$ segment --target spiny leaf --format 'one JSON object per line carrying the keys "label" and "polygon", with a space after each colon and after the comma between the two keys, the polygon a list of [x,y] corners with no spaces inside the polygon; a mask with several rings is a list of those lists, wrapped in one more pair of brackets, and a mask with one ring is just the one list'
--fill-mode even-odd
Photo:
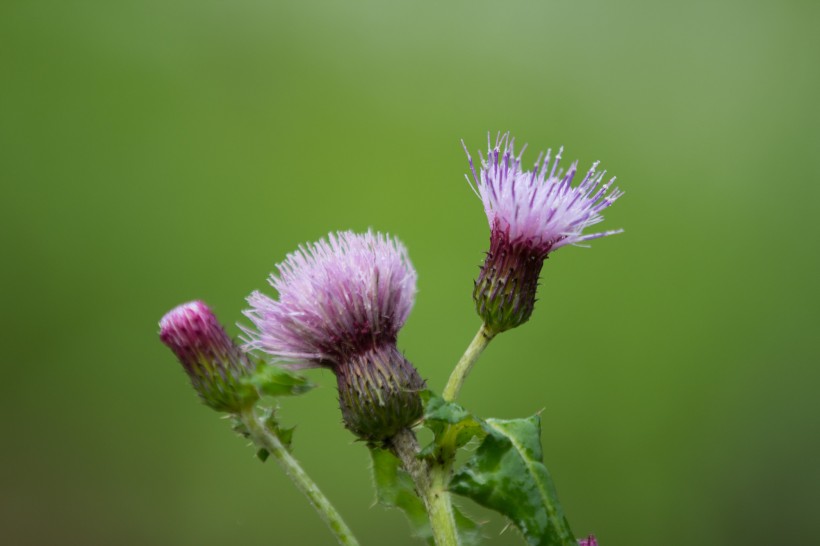
{"label": "spiny leaf", "polygon": [[387,450],[372,447],[370,451],[373,464],[373,471],[378,503],[390,508],[399,508],[404,512],[410,523],[413,535],[426,541],[432,545],[433,541],[432,531],[423,501],[416,495],[414,486],[410,475],[401,468],[399,459]]}
{"label": "spiny leaf", "polygon": [[[271,433],[275,434],[286,448],[290,451],[294,432],[296,427],[282,427],[277,419],[275,407],[266,407],[261,409],[261,415],[262,421],[265,426]],[[266,460],[267,456],[262,461]]]}
{"label": "spiny leaf", "polygon": [[296,428],[295,426],[286,428],[278,427],[277,431],[279,438],[287,449],[290,450],[292,444],[293,434]]}
{"label": "spiny leaf", "polygon": [[481,524],[477,522],[470,517],[465,515],[457,506],[452,505],[456,526],[461,542],[461,546],[477,546],[483,541],[484,537],[482,530]]}
{"label": "spiny leaf", "polygon": [[[400,460],[387,450],[376,448],[370,448],[378,502],[389,508],[398,508],[404,511],[411,525],[413,536],[425,540],[429,545],[434,546],[433,534],[424,504],[417,494],[411,477],[401,466]],[[483,538],[480,525],[464,514],[454,505],[454,517],[462,546],[477,546]]]}
{"label": "spiny leaf", "polygon": [[550,476],[543,462],[540,441],[540,420],[537,415],[526,419],[515,419],[511,420],[489,419],[482,423],[486,436],[472,458],[452,478],[449,488],[452,492],[469,497],[481,505],[499,512],[507,517],[520,529],[530,546],[578,546],[574,538],[561,508]]}

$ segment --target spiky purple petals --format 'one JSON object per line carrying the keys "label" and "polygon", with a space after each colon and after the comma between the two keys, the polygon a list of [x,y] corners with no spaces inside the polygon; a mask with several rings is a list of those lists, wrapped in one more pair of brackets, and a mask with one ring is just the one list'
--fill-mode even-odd
{"label": "spiky purple petals", "polygon": [[527,244],[545,256],[551,251],[569,244],[577,244],[593,239],[618,233],[623,230],[584,234],[584,230],[602,221],[601,212],[622,195],[621,191],[612,187],[615,177],[602,184],[606,171],[597,172],[598,162],[594,163],[579,185],[573,187],[572,183],[577,171],[577,161],[565,172],[559,165],[563,147],[552,160],[551,149],[540,155],[531,172],[523,170],[521,160],[523,149],[516,157],[514,149],[514,141],[507,132],[497,138],[495,146],[491,146],[488,138],[488,152],[485,158],[480,152],[481,168],[477,174],[471,155],[467,153],[476,190],[482,200],[492,231],[499,229],[505,231],[511,242]]}
{"label": "spiky purple petals", "polygon": [[480,168],[477,172],[471,156],[467,151],[475,190],[482,200],[491,229],[490,248],[474,289],[476,308],[491,333],[496,334],[518,326],[528,320],[533,310],[539,275],[544,261],[553,250],[569,244],[577,245],[589,240],[614,234],[622,230],[584,234],[584,230],[602,221],[601,212],[623,194],[617,188],[611,189],[614,178],[602,184],[606,172],[596,172],[598,162],[594,163],[581,182],[573,188],[572,183],[577,171],[577,161],[566,172],[558,167],[563,149],[553,159],[550,150],[540,155],[531,171],[523,170],[521,160],[523,150],[516,156],[514,149],[514,140],[506,133],[497,137],[495,147],[488,141],[487,157],[480,153]]}
{"label": "spiky purple petals", "polygon": [[334,366],[344,361],[351,355],[382,342],[394,342],[413,305],[416,288],[416,273],[410,262],[404,245],[396,239],[377,233],[356,234],[348,231],[328,235],[327,239],[305,245],[287,256],[284,262],[277,266],[279,274],[271,274],[270,283],[280,296],[275,300],[257,291],[247,298],[251,308],[244,313],[253,323],[255,328],[244,327],[248,348],[261,350],[277,358],[312,366]]}
{"label": "spiky purple petals", "polygon": [[226,332],[208,306],[200,301],[193,301],[179,306],[168,312],[159,323],[161,341],[173,351],[189,376],[193,386],[205,403],[217,411],[237,412],[248,402],[244,387],[240,385],[240,379],[252,373],[253,367],[248,358]]}
{"label": "spiky purple petals", "polygon": [[586,539],[582,539],[578,540],[579,546],[598,546],[598,543],[594,535],[589,535]]}
{"label": "spiky purple petals", "polygon": [[270,282],[278,293],[278,301],[256,291],[247,298],[251,308],[245,313],[255,327],[244,327],[248,348],[261,350],[278,360],[288,361],[299,366],[326,366],[337,375],[342,413],[346,426],[361,438],[373,441],[388,438],[420,417],[422,409],[418,391],[425,387],[416,370],[396,348],[397,336],[413,305],[416,288],[416,275],[403,244],[396,239],[377,233],[356,234],[350,231],[329,234],[327,238],[301,247],[277,266],[278,274],[271,275]]}

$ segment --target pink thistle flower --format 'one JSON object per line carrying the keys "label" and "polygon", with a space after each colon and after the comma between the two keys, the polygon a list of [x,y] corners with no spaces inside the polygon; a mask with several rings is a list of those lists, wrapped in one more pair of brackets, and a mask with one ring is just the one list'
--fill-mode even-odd
{"label": "pink thistle flower", "polygon": [[598,543],[594,535],[589,535],[586,539],[582,539],[578,540],[579,546],[598,546]]}
{"label": "pink thistle flower", "polygon": [[237,346],[218,321],[216,317],[207,305],[200,301],[192,301],[178,306],[167,313],[159,323],[161,341],[173,351],[189,376],[194,388],[207,405],[219,411],[238,412],[246,403],[248,397],[243,395],[244,388],[240,384],[240,380],[253,372],[253,366],[243,351]]}
{"label": "pink thistle flower", "polygon": [[302,246],[277,266],[278,274],[271,274],[270,283],[278,293],[278,301],[256,291],[247,298],[251,308],[244,313],[255,327],[244,327],[246,348],[259,350],[299,367],[328,367],[336,374],[340,396],[340,405],[346,426],[361,438],[382,441],[410,425],[421,416],[422,409],[419,392],[425,385],[413,366],[396,348],[397,336],[413,305],[416,288],[416,274],[409,260],[406,249],[398,240],[378,233],[355,234],[348,231],[328,235],[326,239]]}
{"label": "pink thistle flower", "polygon": [[623,230],[584,234],[586,229],[602,221],[601,212],[623,194],[617,188],[610,190],[615,178],[602,183],[606,171],[598,172],[596,161],[579,184],[573,187],[572,183],[577,171],[577,161],[566,172],[558,167],[564,148],[552,159],[551,150],[539,155],[532,171],[523,171],[521,159],[524,150],[515,156],[513,139],[506,133],[497,138],[494,148],[488,139],[488,152],[486,157],[479,153],[481,168],[477,173],[473,160],[465,146],[472,174],[471,186],[481,199],[491,228],[490,249],[474,289],[474,298],[478,312],[492,335],[518,326],[528,320],[533,310],[538,279],[544,261],[552,251],[569,244],[578,245],[593,239],[619,233]]}

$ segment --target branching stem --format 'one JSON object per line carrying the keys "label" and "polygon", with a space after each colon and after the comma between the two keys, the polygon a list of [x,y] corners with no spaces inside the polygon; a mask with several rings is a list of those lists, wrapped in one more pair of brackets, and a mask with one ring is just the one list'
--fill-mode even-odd
{"label": "branching stem", "polygon": [[[430,521],[436,546],[460,546],[460,540],[457,529],[448,485],[452,474],[456,448],[455,428],[449,426],[444,429],[436,458],[425,460],[418,459],[418,444],[414,433],[407,429],[402,431],[393,438],[390,446],[395,455],[400,459],[405,470],[411,475],[417,490],[425,505]],[[447,401],[453,401],[457,396],[468,374],[494,335],[483,324],[455,367],[443,392],[443,398]]]}
{"label": "branching stem", "polygon": [[409,473],[413,480],[419,495],[423,501],[428,514],[436,546],[460,546],[460,541],[456,527],[450,495],[447,489],[450,471],[450,465],[443,466],[436,464],[431,464],[417,457],[419,449],[415,434],[410,429],[405,429],[397,434],[391,441],[390,447],[395,455],[400,459],[405,470]]}

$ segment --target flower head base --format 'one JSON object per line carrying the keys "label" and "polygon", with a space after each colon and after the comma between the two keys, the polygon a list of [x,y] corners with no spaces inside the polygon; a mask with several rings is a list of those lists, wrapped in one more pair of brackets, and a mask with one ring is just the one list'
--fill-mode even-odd
{"label": "flower head base", "polygon": [[425,384],[414,367],[392,343],[385,343],[353,356],[348,362],[335,368],[339,393],[339,402],[345,426],[360,438],[370,441],[380,441],[392,437],[401,430],[410,426],[421,417],[423,410],[419,392],[425,388]]}
{"label": "flower head base", "polygon": [[412,309],[416,287],[416,274],[409,260],[405,247],[397,240],[378,233],[342,232],[328,235],[327,239],[301,247],[278,266],[278,275],[271,275],[270,282],[279,294],[278,301],[256,291],[247,298],[252,309],[245,312],[256,328],[243,327],[248,347],[261,350],[276,358],[303,367],[325,366],[333,370],[337,377],[342,411],[346,426],[361,438],[375,440],[388,438],[420,417],[422,410],[419,392],[425,385],[415,369],[396,348],[397,334]]}
{"label": "flower head base", "polygon": [[236,412],[242,409],[250,400],[244,393],[248,389],[241,384],[241,379],[253,373],[253,367],[249,359],[228,335],[208,306],[200,301],[193,301],[179,306],[167,313],[160,321],[160,337],[162,342],[172,350],[191,379],[192,385],[206,404],[217,411]]}
{"label": "flower head base", "polygon": [[585,229],[602,221],[601,212],[623,194],[617,188],[610,190],[614,178],[601,185],[606,172],[596,172],[598,162],[594,163],[579,185],[571,186],[577,171],[577,161],[565,172],[558,167],[563,149],[552,159],[550,150],[540,155],[531,172],[523,170],[521,164],[522,150],[516,157],[513,140],[508,133],[498,137],[494,147],[488,142],[487,157],[480,154],[481,168],[477,174],[471,155],[467,152],[476,192],[482,200],[491,229],[491,245],[473,294],[479,314],[492,335],[516,327],[528,320],[533,310],[538,279],[543,262],[553,250],[569,244],[577,245],[589,240],[614,234],[622,230],[583,234]]}

